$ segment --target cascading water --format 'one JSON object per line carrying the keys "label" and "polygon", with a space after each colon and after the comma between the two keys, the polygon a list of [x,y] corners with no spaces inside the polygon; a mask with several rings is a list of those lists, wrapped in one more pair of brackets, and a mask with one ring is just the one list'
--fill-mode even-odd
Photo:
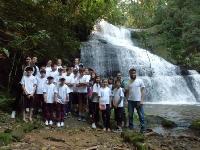
{"label": "cascading water", "polygon": [[190,71],[190,74],[186,76],[182,76],[180,72],[180,68],[168,62],[162,58],[153,54],[148,51],[135,46],[131,39],[131,31],[125,28],[121,27],[117,27],[102,20],[95,25],[94,30],[89,41],[84,43],[83,44],[81,50],[81,59],[85,66],[95,69],[98,74],[105,76],[112,75],[119,71],[123,74],[124,77],[128,77],[128,70],[132,67],[136,68],[139,76],[144,82],[146,86],[145,102],[169,104],[194,104],[200,101],[200,75],[194,71]]}

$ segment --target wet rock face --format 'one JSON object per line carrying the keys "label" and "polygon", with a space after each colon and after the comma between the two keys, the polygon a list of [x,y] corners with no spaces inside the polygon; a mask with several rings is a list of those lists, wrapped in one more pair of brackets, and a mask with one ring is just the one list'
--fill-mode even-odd
{"label": "wet rock face", "polygon": [[167,119],[160,116],[150,115],[146,115],[148,116],[145,116],[146,123],[149,127],[149,125],[154,126],[163,126],[165,128],[172,128],[177,127],[177,124],[176,123],[172,121]]}

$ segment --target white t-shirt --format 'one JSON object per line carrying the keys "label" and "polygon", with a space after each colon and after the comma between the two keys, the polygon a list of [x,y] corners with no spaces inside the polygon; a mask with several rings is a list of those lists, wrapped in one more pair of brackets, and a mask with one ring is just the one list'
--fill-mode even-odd
{"label": "white t-shirt", "polygon": [[87,82],[89,82],[91,78],[91,75],[84,75],[86,79]]}
{"label": "white t-shirt", "polygon": [[61,75],[57,75],[54,80],[54,82],[58,85],[59,84],[59,80],[62,78],[65,78],[65,76]]}
{"label": "white t-shirt", "polygon": [[37,78],[32,75],[30,76],[25,76],[27,75],[23,76],[20,83],[22,83],[20,84],[24,86],[27,93],[30,94],[32,94],[36,91],[34,91],[34,85],[35,87],[37,83],[36,79]]}
{"label": "white t-shirt", "polygon": [[67,72],[63,72],[62,74],[63,76],[67,76]]}
{"label": "white t-shirt", "polygon": [[69,94],[68,96],[69,90],[67,85],[63,85],[63,86],[58,85],[58,87],[57,85],[54,91],[56,94],[57,92],[57,102],[61,104],[65,104],[68,100],[69,102]]}
{"label": "white t-shirt", "polygon": [[106,88],[101,87],[100,89],[99,96],[100,96],[99,103],[102,104],[110,104],[110,96],[112,96],[112,95],[111,91],[109,87],[104,87]]}
{"label": "white t-shirt", "polygon": [[37,83],[36,95],[37,94],[43,94],[43,90],[45,85],[47,82],[47,81],[46,77],[42,78],[40,77],[36,77]]}
{"label": "white t-shirt", "polygon": [[120,87],[119,89],[115,88],[113,91],[113,103],[117,104],[119,102],[120,98],[121,97],[122,97],[122,101],[121,102],[118,106],[119,107],[123,107],[124,105],[123,104],[124,96],[123,89]]}
{"label": "white t-shirt", "polygon": [[99,95],[100,90],[101,88],[100,84],[95,83],[93,86],[93,93],[97,93]]}
{"label": "white t-shirt", "polygon": [[127,87],[128,91],[129,91],[128,100],[133,101],[141,101],[141,88],[144,88],[145,86],[142,80],[141,79],[137,79],[136,77],[135,81],[132,82],[132,80],[129,80]]}
{"label": "white t-shirt", "polygon": [[[85,84],[89,82],[87,77],[85,75],[83,76],[78,78],[78,83],[84,83]],[[81,93],[87,93],[87,85],[79,87],[78,88],[78,92]]]}
{"label": "white t-shirt", "polygon": [[47,67],[45,68],[46,72],[46,76],[48,74],[50,74],[48,73],[52,71],[51,67]]}
{"label": "white t-shirt", "polygon": [[[69,75],[70,76],[65,76],[65,77],[66,84],[70,83],[68,84],[74,84],[73,78]],[[71,87],[68,86],[69,90],[69,93],[73,92],[73,86]]]}
{"label": "white t-shirt", "polygon": [[74,85],[73,88],[73,92],[78,92],[78,87],[75,86],[79,83],[78,77],[79,79],[79,75],[75,76],[73,76],[72,81]]}
{"label": "white t-shirt", "polygon": [[45,84],[43,91],[44,94],[47,94],[47,102],[45,103],[53,103],[54,101],[54,94],[55,86],[52,82],[52,84]]}
{"label": "white t-shirt", "polygon": [[99,96],[100,88],[101,88],[100,84],[95,83],[93,86],[92,91],[93,92],[92,97],[92,102],[99,102]]}
{"label": "white t-shirt", "polygon": [[58,71],[50,71],[47,75],[48,78],[50,76],[54,78],[54,83],[56,81],[56,77],[59,75]]}

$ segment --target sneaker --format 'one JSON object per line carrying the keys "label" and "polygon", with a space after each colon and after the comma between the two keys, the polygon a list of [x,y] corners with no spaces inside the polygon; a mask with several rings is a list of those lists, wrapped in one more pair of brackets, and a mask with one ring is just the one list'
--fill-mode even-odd
{"label": "sneaker", "polygon": [[61,122],[60,125],[62,127],[64,127],[64,122]]}
{"label": "sneaker", "polygon": [[95,129],[96,129],[96,127],[95,123],[92,123],[92,128]]}
{"label": "sneaker", "polygon": [[61,127],[61,125],[59,121],[57,124],[57,127]]}
{"label": "sneaker", "polygon": [[109,132],[111,132],[111,129],[109,128],[106,130]]}
{"label": "sneaker", "polygon": [[46,127],[47,126],[49,125],[49,124],[47,119],[45,122]]}
{"label": "sneaker", "polygon": [[82,120],[80,116],[78,119],[78,121],[81,121]]}
{"label": "sneaker", "polygon": [[16,111],[12,111],[11,118],[14,119],[15,119],[16,113]]}
{"label": "sneaker", "polygon": [[53,125],[53,123],[51,119],[49,122],[49,125]]}

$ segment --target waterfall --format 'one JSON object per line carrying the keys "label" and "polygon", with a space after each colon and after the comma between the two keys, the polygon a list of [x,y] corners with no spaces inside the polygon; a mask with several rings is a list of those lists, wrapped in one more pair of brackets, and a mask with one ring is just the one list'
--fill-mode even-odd
{"label": "waterfall", "polygon": [[179,67],[168,62],[164,59],[158,56],[153,54],[146,50],[135,46],[131,38],[131,31],[123,27],[118,27],[111,24],[103,20],[102,20],[96,24],[90,38],[87,42],[83,43],[81,49],[81,60],[85,66],[95,69],[97,73],[103,76],[108,76],[116,74],[116,72],[120,71],[125,79],[128,77],[128,70],[132,67],[136,68],[139,77],[144,81],[146,88],[145,101],[150,103],[173,104],[195,104],[200,101],[200,74],[192,69],[187,76],[182,76],[181,72]]}

